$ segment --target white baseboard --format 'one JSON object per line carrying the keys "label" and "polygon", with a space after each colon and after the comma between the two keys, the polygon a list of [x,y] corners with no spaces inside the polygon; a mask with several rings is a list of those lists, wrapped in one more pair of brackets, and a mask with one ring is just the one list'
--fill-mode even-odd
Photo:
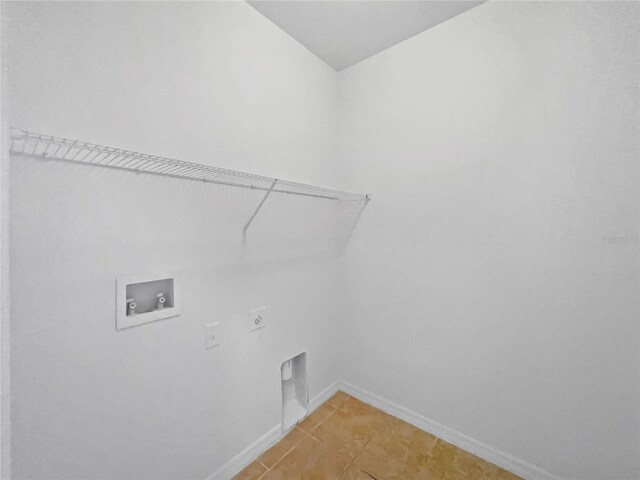
{"label": "white baseboard", "polygon": [[529,480],[563,480],[559,477],[536,466],[524,461],[474,439],[414,412],[391,401],[343,381],[339,381],[338,389],[393,416],[405,421],[444,440],[491,463],[522,477]]}
{"label": "white baseboard", "polygon": [[[229,480],[257,458],[261,454],[283,437],[288,432],[282,432],[281,423],[272,428],[263,435],[232,458],[215,472],[206,478],[206,480]],[[319,394],[309,401],[309,412],[313,411],[327,400],[339,390],[340,382],[335,382]]]}

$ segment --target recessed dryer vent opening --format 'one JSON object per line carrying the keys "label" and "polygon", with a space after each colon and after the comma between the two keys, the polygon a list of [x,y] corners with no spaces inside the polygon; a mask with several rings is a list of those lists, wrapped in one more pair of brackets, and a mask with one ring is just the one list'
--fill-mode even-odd
{"label": "recessed dryer vent opening", "polygon": [[307,375],[306,364],[306,352],[304,352],[282,363],[281,368],[282,394],[282,427],[284,431],[288,430],[307,415],[308,409]]}

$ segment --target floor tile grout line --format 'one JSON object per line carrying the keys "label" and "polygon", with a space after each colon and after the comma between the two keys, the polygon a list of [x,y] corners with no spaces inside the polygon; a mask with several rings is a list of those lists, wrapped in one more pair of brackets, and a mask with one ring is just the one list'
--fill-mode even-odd
{"label": "floor tile grout line", "polygon": [[[277,465],[279,464],[281,460],[285,458],[293,449],[295,449],[298,444],[296,444],[290,449],[281,457],[270,467],[268,467],[262,462],[258,459],[256,460],[267,469],[265,471],[257,480],[258,480],[262,479],[265,475]],[[305,433],[304,430],[298,428],[297,424],[289,433],[290,433],[297,428],[302,432]],[[271,448],[279,443],[282,439],[279,440],[279,441],[274,444]],[[266,453],[266,450],[265,452],[262,453]]]}
{"label": "floor tile grout line", "polygon": [[313,435],[309,433],[306,434],[316,441],[322,444],[325,443],[320,440],[320,439]]}
{"label": "floor tile grout line", "polygon": [[255,460],[259,463],[267,470],[269,470],[269,466],[268,468],[262,461],[258,460]]}
{"label": "floor tile grout line", "polygon": [[[328,401],[316,408],[310,415],[317,411],[321,406],[326,405],[331,408],[331,412],[314,427],[314,432],[339,409],[339,407],[347,401],[349,397],[341,402],[339,406],[335,406],[329,403]],[[273,469],[285,459],[301,442],[298,442],[274,463],[271,467],[267,467],[265,464],[258,460],[257,461],[267,470],[257,479],[259,480],[263,478],[269,471]],[[299,430],[320,444],[324,445],[324,443],[310,432],[305,431],[296,424],[292,430],[297,429]],[[354,461],[368,443],[372,440],[375,435],[375,432],[365,443],[361,449],[347,465],[341,474],[345,472]],[[365,472],[368,476],[372,476],[366,472]]]}
{"label": "floor tile grout line", "polygon": [[[268,467],[258,460],[267,470],[256,480],[262,479],[268,472],[272,470],[284,460],[293,450],[299,446],[302,441],[298,442],[292,447],[283,455],[270,467]],[[319,440],[314,437],[309,433],[300,428],[296,425],[289,433],[296,429],[300,430],[304,434],[319,442]],[[277,443],[273,445],[275,445],[279,442],[275,442]]]}
{"label": "floor tile grout line", "polygon": [[366,446],[373,438],[374,434],[367,440],[363,446],[355,456],[351,459],[349,463],[345,469],[342,473],[344,473],[349,467],[353,465],[359,470],[360,470],[358,466],[354,464],[356,459],[359,456]]}
{"label": "floor tile grout line", "polygon": [[[311,415],[324,405],[326,405],[330,411],[328,415],[321,420],[315,427],[312,432],[308,432],[299,427],[298,423],[289,433],[297,429],[305,434],[304,437],[311,437],[312,440],[322,445],[330,446],[312,434],[323,424],[350,399],[355,398],[347,395],[347,398],[337,406],[330,404],[328,400],[319,406],[312,412],[307,417]],[[382,433],[375,430],[350,460],[341,472],[340,477],[351,467],[373,479],[378,480],[373,475],[366,471],[361,469],[359,465],[356,465],[356,460],[362,453],[367,446],[376,436]],[[301,440],[295,444],[270,467],[268,467],[256,457],[256,461],[266,470],[258,477],[258,480],[262,479],[294,451],[305,440]],[[446,441],[424,430],[422,431],[434,438],[431,448],[432,452],[439,442],[445,445],[451,445]],[[466,474],[465,470],[461,470],[461,466],[448,462],[448,466],[452,468],[456,473]],[[478,459],[483,463],[487,463],[499,471],[503,469],[480,458]],[[452,444],[455,451],[460,450],[463,452],[470,453]],[[408,445],[406,446],[412,450],[417,451],[414,446]],[[399,418],[386,414],[386,415],[402,422]],[[425,455],[432,456],[430,453]]]}
{"label": "floor tile grout line", "polygon": [[[265,472],[256,480],[260,480],[263,478],[273,469],[289,455],[301,442],[298,442],[281,457],[270,467],[268,467],[263,463],[259,460],[257,460],[262,466],[266,468]],[[323,405],[329,405],[332,409],[331,413],[325,418],[315,427],[314,431],[336,411],[338,407],[336,407],[326,402],[325,403],[317,407],[310,415],[316,411]],[[306,435],[310,437],[318,443],[323,444],[323,443],[309,432],[307,432],[301,428],[296,424],[292,430],[298,429]],[[345,469],[348,468],[348,464]]]}
{"label": "floor tile grout line", "polygon": [[[321,407],[324,405],[328,405],[332,410],[328,415],[317,424],[313,430],[313,431],[317,430],[319,426],[327,420],[337,409],[337,408],[325,402],[325,403],[319,406],[310,414],[305,418],[307,418],[314,414]],[[306,433],[314,438],[312,434],[312,432],[307,432],[307,431],[300,428],[302,430]]]}

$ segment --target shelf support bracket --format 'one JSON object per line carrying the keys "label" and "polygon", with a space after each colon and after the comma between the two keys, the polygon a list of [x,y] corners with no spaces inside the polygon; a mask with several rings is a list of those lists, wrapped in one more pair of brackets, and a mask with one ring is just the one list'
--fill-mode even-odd
{"label": "shelf support bracket", "polygon": [[266,192],[264,196],[243,228],[243,240],[246,240],[246,236],[247,230],[258,213],[269,196],[273,190],[278,181],[277,179],[274,179],[269,188]]}

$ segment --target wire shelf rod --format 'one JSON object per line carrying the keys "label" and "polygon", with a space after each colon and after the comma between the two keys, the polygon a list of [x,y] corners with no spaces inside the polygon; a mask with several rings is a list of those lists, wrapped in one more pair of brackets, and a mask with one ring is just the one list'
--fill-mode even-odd
{"label": "wire shelf rod", "polygon": [[145,173],[226,185],[257,190],[272,193],[288,194],[327,199],[348,201],[371,197],[367,195],[293,181],[277,179],[277,187],[273,183],[276,179],[271,177],[163,157],[59,137],[32,132],[15,128],[10,129],[11,146],[10,151],[15,154],[40,157],[45,159]]}

